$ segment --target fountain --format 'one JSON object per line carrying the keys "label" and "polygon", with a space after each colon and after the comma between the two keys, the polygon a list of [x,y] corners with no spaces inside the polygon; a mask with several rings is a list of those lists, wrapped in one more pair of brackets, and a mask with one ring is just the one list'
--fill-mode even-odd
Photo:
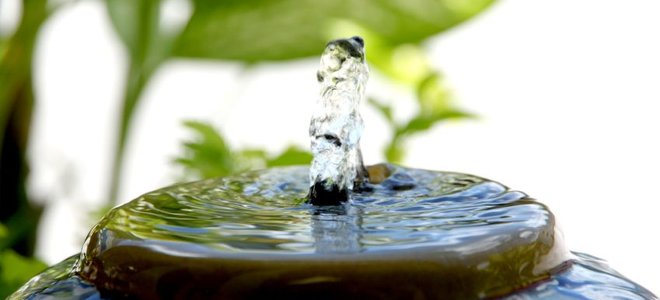
{"label": "fountain", "polygon": [[79,255],[75,255],[39,274],[9,298],[14,299],[49,297],[64,299],[134,298],[157,299],[217,298],[222,299],[288,298],[447,299],[499,298],[510,299],[592,299],[596,298],[657,299],[653,294],[609,268],[603,260],[587,255],[568,251],[556,226],[554,216],[546,206],[522,193],[490,180],[467,174],[421,170],[386,164],[363,167],[359,146],[362,124],[357,105],[362,97],[368,73],[364,60],[363,41],[356,37],[330,42],[323,55],[318,77],[323,89],[309,128],[314,159],[311,166],[288,167],[249,172],[228,177],[174,185],[148,193],[109,212],[90,232]]}

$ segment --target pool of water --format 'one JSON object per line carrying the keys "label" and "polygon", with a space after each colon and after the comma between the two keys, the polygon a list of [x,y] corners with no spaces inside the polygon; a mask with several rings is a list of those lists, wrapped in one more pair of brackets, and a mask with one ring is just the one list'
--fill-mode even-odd
{"label": "pool of water", "polygon": [[319,207],[306,204],[308,168],[302,167],[280,168],[242,174],[237,176],[176,185],[149,193],[113,210],[90,232],[81,253],[39,275],[16,294],[21,298],[39,295],[84,299],[132,296],[137,297],[188,298],[197,296],[235,298],[289,297],[436,298],[440,296],[452,298],[563,299],[619,298],[634,299],[655,299],[651,293],[608,268],[604,262],[590,256],[567,252],[555,225],[554,216],[545,205],[495,182],[467,174],[440,172],[381,165],[386,178],[353,194],[350,202],[337,206]]}

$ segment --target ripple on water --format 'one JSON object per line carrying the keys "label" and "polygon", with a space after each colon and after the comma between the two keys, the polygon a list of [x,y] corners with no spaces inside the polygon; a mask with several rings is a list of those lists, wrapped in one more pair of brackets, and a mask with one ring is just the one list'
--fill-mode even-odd
{"label": "ripple on water", "polygon": [[21,295],[30,295],[41,288],[41,295],[95,295],[97,289],[113,294],[148,298],[152,296],[190,298],[199,292],[212,293],[221,298],[285,295],[314,295],[320,291],[330,298],[407,298],[412,294],[433,298],[469,298],[502,296],[518,290],[510,299],[535,299],[547,296],[593,298],[609,294],[642,299],[654,299],[652,294],[621,276],[596,259],[583,255],[571,256],[557,237],[554,217],[546,206],[517,191],[513,191],[498,183],[470,175],[387,166],[393,174],[379,184],[370,185],[365,191],[353,194],[350,202],[344,205],[324,207],[302,204],[307,194],[308,169],[303,167],[280,168],[172,186],[152,192],[113,210],[89,234],[78,262],[69,260],[29,283]]}
{"label": "ripple on water", "polygon": [[[542,204],[532,201],[523,193],[509,190],[500,184],[471,175],[452,173],[441,173],[422,170],[400,169],[384,182],[365,192],[353,195],[351,203],[325,211],[309,205],[299,205],[307,193],[307,168],[298,167],[242,174],[231,179],[217,179],[170,187],[147,194],[134,201],[115,210],[112,217],[106,219],[102,227],[117,232],[129,232],[140,240],[165,241],[183,240],[204,245],[211,249],[234,249],[244,254],[253,251],[262,253],[266,244],[273,253],[329,253],[328,249],[319,249],[319,239],[346,239],[347,230],[354,234],[347,236],[356,240],[344,245],[352,249],[335,249],[344,254],[347,250],[364,253],[428,246],[437,247],[463,243],[503,233],[520,226],[541,228],[547,221],[549,212]],[[414,187],[394,191],[392,186],[414,185]],[[335,228],[331,230],[310,230],[310,228]],[[501,237],[503,243],[510,238]]]}

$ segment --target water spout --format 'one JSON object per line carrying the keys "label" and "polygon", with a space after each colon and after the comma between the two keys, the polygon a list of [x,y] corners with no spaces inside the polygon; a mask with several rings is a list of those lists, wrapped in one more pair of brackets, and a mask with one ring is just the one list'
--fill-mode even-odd
{"label": "water spout", "polygon": [[321,86],[320,95],[316,103],[310,123],[309,133],[311,141],[311,149],[314,157],[310,169],[310,183],[309,202],[316,205],[335,205],[348,200],[349,192],[360,185],[367,179],[366,169],[363,164],[359,143],[364,126],[362,118],[359,112],[359,105],[364,97],[365,86],[369,76],[368,68],[365,61],[364,42],[359,36],[350,38],[334,40],[328,43],[322,55],[317,78]]}

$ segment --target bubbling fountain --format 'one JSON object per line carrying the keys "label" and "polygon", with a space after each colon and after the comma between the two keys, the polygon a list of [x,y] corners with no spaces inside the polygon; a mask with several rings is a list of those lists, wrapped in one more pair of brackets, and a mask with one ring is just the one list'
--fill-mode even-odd
{"label": "bubbling fountain", "polygon": [[321,86],[320,96],[317,102],[311,119],[309,131],[311,142],[311,149],[314,157],[310,169],[310,185],[309,202],[316,205],[336,205],[347,200],[349,194],[354,188],[360,186],[368,175],[363,163],[359,144],[363,129],[363,121],[359,111],[359,104],[363,101],[369,71],[365,61],[364,42],[360,37],[353,37],[349,39],[340,39],[329,42],[322,56],[317,78]]}
{"label": "bubbling fountain", "polygon": [[359,145],[363,124],[357,108],[363,96],[368,73],[364,55],[364,41],[358,37],[331,41],[323,53],[318,78],[321,85],[321,95],[310,124],[311,145],[314,158],[311,167],[288,167],[249,172],[232,176],[170,186],[146,194],[109,212],[89,233],[81,252],[39,274],[12,295],[10,299],[51,297],[57,299],[108,299],[117,298],[172,299],[207,298],[228,299],[317,298],[342,299],[465,299],[501,297],[507,299],[591,299],[595,298],[656,299],[652,293],[612,270],[600,259],[567,250],[556,227],[554,216],[546,206],[521,192],[512,190],[499,183],[468,174],[422,170],[386,164],[363,167]]}

